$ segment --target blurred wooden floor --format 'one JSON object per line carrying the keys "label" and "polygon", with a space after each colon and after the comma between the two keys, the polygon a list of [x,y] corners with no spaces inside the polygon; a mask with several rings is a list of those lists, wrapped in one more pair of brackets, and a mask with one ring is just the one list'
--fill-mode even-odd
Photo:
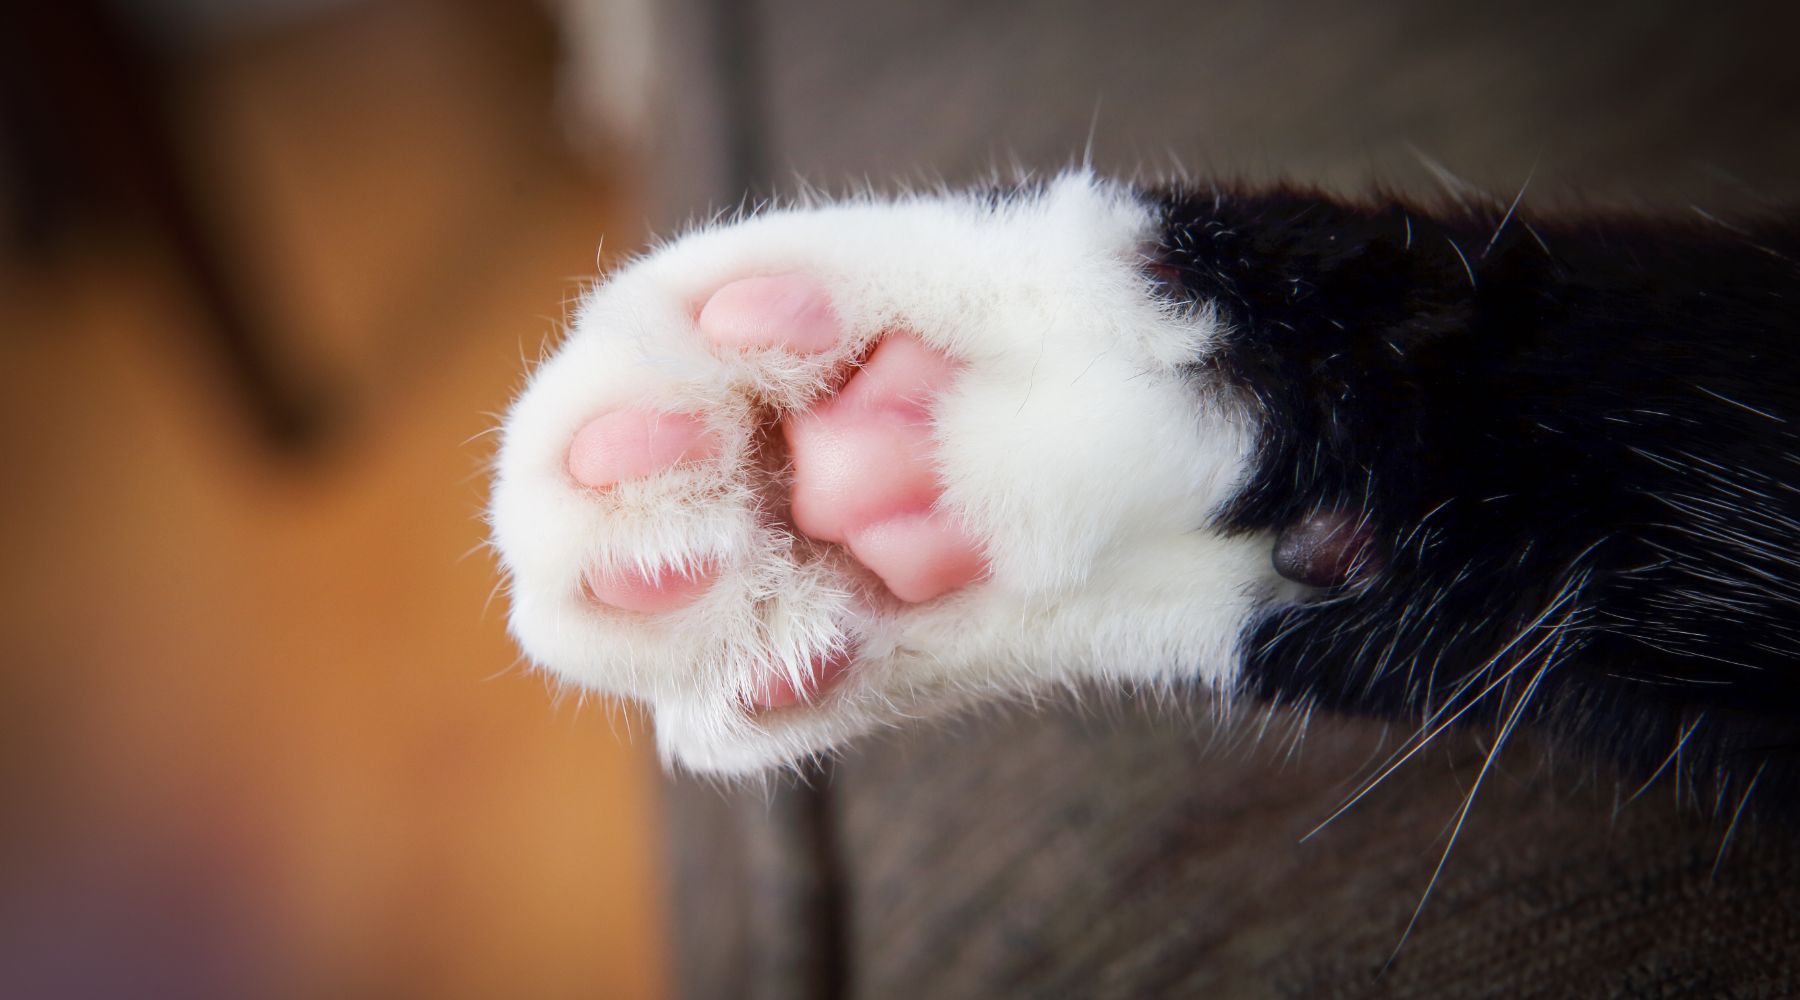
{"label": "blurred wooden floor", "polygon": [[638,233],[628,193],[589,182],[559,154],[536,49],[492,44],[492,26],[465,6],[395,3],[363,7],[306,30],[215,54],[192,68],[185,107],[220,213],[296,358],[335,375],[348,415],[341,438],[314,461],[285,466],[262,457],[188,335],[201,317],[153,239],[102,227],[66,246],[51,265],[7,264],[0,277],[0,707],[9,795],[0,840],[0,930],[12,981],[188,995],[646,997],[664,995],[662,890],[651,753],[611,708],[554,701],[542,680],[515,666],[480,521],[489,428],[594,260],[598,243],[626,251]]}

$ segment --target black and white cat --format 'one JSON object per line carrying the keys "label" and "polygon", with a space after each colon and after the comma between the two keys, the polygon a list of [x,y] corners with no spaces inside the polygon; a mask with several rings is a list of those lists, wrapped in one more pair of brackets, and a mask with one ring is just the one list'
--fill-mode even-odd
{"label": "black and white cat", "polygon": [[1125,187],[1078,172],[1018,189],[803,205],[703,229],[654,251],[583,297],[566,341],[537,371],[505,421],[491,510],[496,545],[512,585],[512,630],[532,660],[578,685],[646,700],[666,758],[702,772],[745,773],[823,753],[869,730],[1089,681],[1207,684],[1228,695],[1380,714],[1417,726],[1416,747],[1449,724],[1532,725],[1612,756],[1643,778],[1669,770],[1721,793],[1790,796],[1800,732],[1800,229],[1601,218],[1546,222],[1514,211],[1426,213],[1398,202],[1347,203],[1307,192]]}

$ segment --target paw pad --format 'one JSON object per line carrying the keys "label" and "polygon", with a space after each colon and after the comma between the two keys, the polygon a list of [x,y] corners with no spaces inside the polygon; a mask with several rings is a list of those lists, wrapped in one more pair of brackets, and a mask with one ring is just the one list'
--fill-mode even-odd
{"label": "paw pad", "polygon": [[825,291],[805,275],[785,274],[772,276],[746,278],[729,283],[710,296],[698,315],[698,326],[703,335],[719,347],[746,348],[776,347],[802,354],[822,353],[836,346],[842,334]]}
{"label": "paw pad", "polygon": [[568,452],[567,470],[577,483],[593,489],[606,489],[626,481],[659,473],[683,462],[704,459],[716,454],[716,443],[699,417],[683,413],[668,413],[646,408],[630,408],[613,411],[587,422],[576,432]]}
{"label": "paw pad", "polygon": [[[980,545],[952,516],[938,509],[943,490],[937,466],[931,409],[955,379],[957,363],[906,332],[882,337],[863,363],[825,373],[838,388],[807,408],[756,430],[786,446],[776,474],[758,488],[784,495],[765,497],[763,510],[789,510],[793,529],[803,541],[841,546],[901,603],[919,604],[970,585],[986,572]],[[697,329],[717,350],[775,349],[801,355],[823,354],[839,347],[844,337],[825,290],[808,276],[785,274],[734,280],[715,291],[698,311]],[[718,456],[720,446],[702,413],[657,408],[653,403],[616,409],[589,420],[576,431],[568,449],[567,472],[582,487],[600,491]],[[649,615],[675,613],[697,602],[721,576],[716,561],[692,567],[590,569],[585,580],[588,596],[607,608]],[[753,707],[774,708],[808,701],[848,670],[850,654],[823,651],[793,675],[773,665],[762,673],[764,686],[745,697]]]}
{"label": "paw pad", "polygon": [[652,571],[633,569],[592,570],[587,574],[586,583],[592,597],[603,604],[626,611],[654,614],[672,612],[688,606],[701,597],[717,578],[717,567],[709,565],[696,568],[663,567]]}

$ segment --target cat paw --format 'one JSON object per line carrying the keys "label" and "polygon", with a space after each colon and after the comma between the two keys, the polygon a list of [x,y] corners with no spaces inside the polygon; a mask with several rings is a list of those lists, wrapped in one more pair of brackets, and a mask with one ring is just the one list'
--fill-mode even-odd
{"label": "cat paw", "polygon": [[700,771],[743,773],[819,753],[875,728],[1095,676],[1147,680],[1186,676],[1229,683],[1244,622],[1279,584],[1269,564],[1270,539],[1221,536],[1207,527],[1242,475],[1253,437],[1242,412],[1192,373],[1216,334],[1207,315],[1155,299],[1142,268],[1155,231],[1152,214],[1126,191],[1072,175],[1036,191],[1003,196],[948,195],[773,212],[682,238],[624,270],[581,301],[568,340],[540,367],[505,420],[491,512],[495,544],[512,584],[511,630],[533,661],[585,687],[643,699],[652,707],[665,756]]}

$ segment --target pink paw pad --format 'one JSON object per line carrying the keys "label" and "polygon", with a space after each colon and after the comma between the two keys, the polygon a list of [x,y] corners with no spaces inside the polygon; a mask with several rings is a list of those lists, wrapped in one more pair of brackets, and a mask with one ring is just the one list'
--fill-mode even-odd
{"label": "pink paw pad", "polygon": [[803,354],[821,353],[837,345],[842,333],[826,291],[814,280],[798,273],[739,279],[720,288],[706,301],[697,319],[701,333],[717,345],[735,348],[777,347]]}
{"label": "pink paw pad", "polygon": [[750,707],[762,709],[780,708],[810,702],[832,686],[846,673],[855,655],[853,650],[840,650],[814,657],[797,687],[794,678],[772,667],[763,679],[763,688],[750,693],[746,699]]}
{"label": "pink paw pad", "polygon": [[884,340],[838,395],[784,421],[783,428],[793,462],[792,511],[796,529],[813,538],[847,545],[856,559],[881,579],[895,598],[917,604],[964,587],[982,576],[987,568],[979,545],[953,517],[933,509],[943,493],[936,469],[931,409],[940,393],[955,379],[956,363],[912,336],[897,333]]}
{"label": "pink paw pad", "polygon": [[[989,571],[981,544],[954,515],[938,508],[945,490],[938,470],[934,410],[957,376],[959,363],[910,334],[889,333],[831,396],[780,421],[791,476],[786,499],[794,530],[812,539],[842,546],[901,602],[919,604],[971,585]],[[772,349],[799,354],[822,354],[840,346],[845,336],[823,285],[803,274],[780,274],[732,281],[706,299],[696,319],[700,333],[716,346],[731,349]],[[719,454],[719,441],[699,414],[628,405],[589,420],[575,433],[566,456],[567,474],[581,486],[601,490]],[[627,612],[656,615],[679,611],[699,601],[720,578],[720,565],[710,562],[688,567],[594,569],[585,574],[586,595],[600,605]],[[739,698],[752,711],[814,704],[849,673],[858,651],[846,648],[819,654],[794,675],[769,665]],[[774,497],[768,510],[781,511],[781,498]]]}
{"label": "pink paw pad", "polygon": [[639,408],[627,408],[608,413],[588,422],[575,434],[568,453],[567,470],[578,483],[591,488],[606,489],[618,483],[659,473],[681,462],[699,460],[716,455],[717,443],[698,416]]}
{"label": "pink paw pad", "polygon": [[939,512],[896,516],[870,525],[852,534],[847,544],[857,560],[873,570],[896,597],[910,603],[920,603],[969,585],[985,574],[986,566],[979,545],[955,520]]}
{"label": "pink paw pad", "polygon": [[588,573],[586,582],[591,595],[601,603],[623,610],[651,614],[666,613],[688,606],[704,594],[717,577],[717,567],[704,566],[694,569],[685,570],[674,567],[664,567],[648,572],[633,569],[595,570]]}

